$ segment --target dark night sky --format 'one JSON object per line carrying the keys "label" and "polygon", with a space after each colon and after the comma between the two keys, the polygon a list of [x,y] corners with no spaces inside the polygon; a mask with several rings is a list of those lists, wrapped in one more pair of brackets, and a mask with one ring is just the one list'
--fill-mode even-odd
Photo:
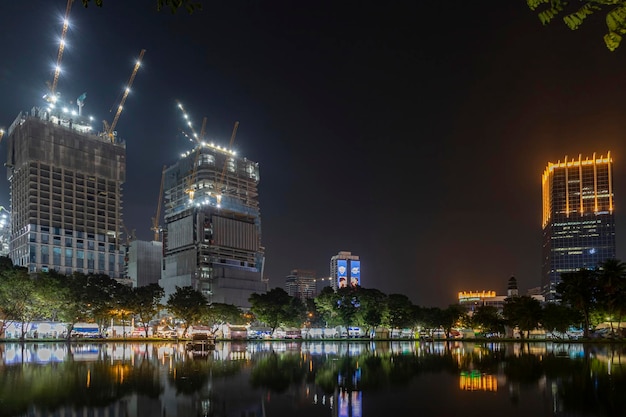
{"label": "dark night sky", "polygon": [[[261,164],[260,201],[266,261],[265,273],[272,287],[281,286],[292,268],[314,269],[320,277],[329,275],[329,258],[342,249],[362,257],[362,286],[407,295],[420,306],[445,306],[455,301],[460,290],[494,290],[504,294],[508,277],[515,275],[522,290],[540,285],[541,239],[541,175],[547,163],[570,156],[612,153],[615,163],[618,259],[626,259],[623,207],[626,207],[624,93],[626,86],[626,50],[608,51],[602,42],[604,15],[594,17],[577,31],[571,31],[558,21],[544,28],[523,0],[503,2],[320,1],[316,2],[205,1],[202,12],[155,12],[155,1],[105,1],[104,8],[85,7],[75,0],[58,89],[69,100],[87,91],[84,113],[110,121],[141,49],[147,50],[116,129],[127,142],[127,179],[124,189],[124,223],[142,239],[151,239],[151,218],[156,211],[162,166],[172,164],[193,145],[180,133],[184,125],[175,101],[180,99],[195,121],[197,131],[206,116],[208,137],[227,146],[235,120],[240,122],[234,146],[238,153]],[[55,62],[66,1],[37,0],[1,3],[0,9],[3,59],[0,65],[0,125],[7,127],[19,112],[38,104]],[[8,183],[0,183],[0,204],[8,206]],[[0,158],[6,161],[6,148],[1,146]]]}

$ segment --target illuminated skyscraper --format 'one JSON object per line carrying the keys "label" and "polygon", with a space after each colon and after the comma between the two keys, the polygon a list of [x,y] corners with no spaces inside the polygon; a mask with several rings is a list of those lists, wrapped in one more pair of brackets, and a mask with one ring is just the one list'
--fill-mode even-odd
{"label": "illuminated skyscraper", "polygon": [[542,219],[543,235],[542,286],[546,301],[556,300],[556,286],[560,281],[560,275],[565,272],[573,272],[582,268],[593,269],[607,259],[616,258],[615,240],[614,199],[612,159],[609,151],[608,155],[597,157],[595,152],[592,157],[565,158],[564,162],[548,163],[542,177],[543,212]]}
{"label": "illuminated skyscraper", "polygon": [[340,251],[338,254],[331,257],[330,266],[330,277],[331,287],[335,290],[344,287],[361,285],[361,270],[359,256],[354,255],[350,252],[344,251]]}

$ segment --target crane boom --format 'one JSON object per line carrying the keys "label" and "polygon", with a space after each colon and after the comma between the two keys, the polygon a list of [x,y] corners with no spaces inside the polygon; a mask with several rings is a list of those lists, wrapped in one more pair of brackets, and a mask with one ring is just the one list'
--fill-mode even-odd
{"label": "crane boom", "polygon": [[123,106],[130,91],[132,84],[137,73],[146,50],[142,49],[140,53],[139,57],[134,67],[133,71],[125,89],[124,93],[121,100],[116,113],[113,120],[108,129],[107,134],[111,141],[115,138],[113,133],[116,125],[118,121],[123,108]]}
{"label": "crane boom", "polygon": [[153,222],[153,225],[151,229],[154,233],[154,241],[160,241],[160,237],[161,227],[159,226],[160,214],[163,196],[164,182],[164,176],[166,168],[164,164],[162,171],[162,176],[161,180],[159,196],[156,213],[155,217],[152,218]]}
{"label": "crane boom", "polygon": [[200,135],[199,139],[202,140],[204,139],[206,123],[207,121],[207,117],[204,117],[202,123],[200,134]]}
{"label": "crane boom", "polygon": [[49,100],[53,101],[57,98],[55,94],[59,76],[60,72],[60,65],[61,63],[65,45],[65,39],[67,31],[69,24],[69,17],[70,11],[74,0],[68,0],[65,15],[61,37],[57,58],[57,62],[53,79],[50,89]]}
{"label": "crane boom", "polygon": [[[183,114],[183,117],[192,133],[193,139],[197,142],[195,143],[201,144],[201,139],[203,138],[206,121],[206,116],[203,120],[202,128],[199,136],[196,132],[190,119],[189,116],[181,102],[177,100],[177,105]],[[189,137],[184,131],[185,136]]]}

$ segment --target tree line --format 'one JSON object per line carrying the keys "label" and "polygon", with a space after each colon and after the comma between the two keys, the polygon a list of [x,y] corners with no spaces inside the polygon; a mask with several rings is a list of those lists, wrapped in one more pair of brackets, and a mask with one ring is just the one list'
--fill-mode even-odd
{"label": "tree line", "polygon": [[269,326],[272,332],[279,327],[315,328],[359,326],[371,332],[378,328],[395,329],[442,329],[449,338],[456,327],[474,329],[484,334],[504,334],[506,328],[518,328],[522,337],[528,337],[530,331],[540,328],[550,333],[565,333],[572,326],[584,329],[584,337],[589,337],[589,329],[601,322],[610,321],[612,333],[617,333],[613,323],[620,323],[626,309],[626,264],[616,259],[609,259],[594,269],[581,269],[575,272],[563,273],[556,289],[559,302],[543,303],[528,295],[507,298],[501,310],[493,306],[477,305],[470,314],[465,306],[451,303],[447,308],[418,306],[404,294],[386,294],[376,289],[357,287],[340,288],[336,291],[327,286],[314,298],[303,301],[290,295],[281,288],[275,288],[261,294],[255,293],[249,297],[250,309],[244,310],[230,304],[210,303],[201,292],[190,287],[180,287],[164,301],[164,290],[157,284],[132,288],[102,274],[81,274],[63,275],[53,271],[31,274],[24,268],[13,266],[9,258],[0,258],[0,336],[11,322],[21,323],[23,339],[26,325],[34,321],[47,320],[67,323],[67,338],[71,334],[74,324],[81,322],[97,323],[102,331],[114,318],[123,322],[133,319],[142,326],[148,338],[149,323],[163,314],[171,315],[183,328],[183,336],[192,325],[248,324]]}

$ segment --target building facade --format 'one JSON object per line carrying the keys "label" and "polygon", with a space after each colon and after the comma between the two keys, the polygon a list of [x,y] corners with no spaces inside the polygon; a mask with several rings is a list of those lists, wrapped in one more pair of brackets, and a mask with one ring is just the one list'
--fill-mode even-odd
{"label": "building facade", "polygon": [[126,145],[117,139],[92,133],[88,120],[82,116],[34,108],[31,112],[20,114],[8,130],[7,147],[7,173],[10,185],[10,203],[11,223],[9,256],[14,265],[25,267],[31,272],[53,270],[66,275],[75,272],[104,274],[116,279],[122,279],[124,274],[124,251],[121,244],[122,214],[122,185],[125,181],[126,163]]}
{"label": "building facade", "polygon": [[298,298],[302,300],[310,299],[314,298],[317,294],[316,286],[317,282],[315,274],[315,271],[311,270],[297,269],[293,269],[287,277],[285,283],[285,290],[290,296]]}
{"label": "building facade", "polygon": [[342,288],[350,286],[361,286],[361,269],[359,257],[348,251],[341,251],[336,255],[332,256],[330,262],[330,278],[331,286],[335,291],[339,288]]}
{"label": "building facade", "polygon": [[156,241],[150,241],[134,240],[129,243],[127,250],[126,263],[127,266],[126,275],[133,287],[139,287],[151,284],[158,284],[161,276],[163,253],[163,247],[162,242]]}
{"label": "building facade", "polygon": [[606,260],[616,257],[615,234],[613,174],[613,164],[610,152],[605,156],[593,155],[584,159],[580,155],[576,158],[565,157],[564,161],[548,164],[542,176],[542,195],[543,206],[542,217],[543,239],[542,262],[542,290],[547,302],[558,300],[556,289],[562,273],[578,271],[582,268],[593,269]]}
{"label": "building facade", "polygon": [[175,292],[177,287],[191,286],[204,294],[210,302],[232,304],[244,309],[250,306],[248,299],[252,293],[265,293],[269,286],[263,275],[264,249],[261,243],[261,222],[258,196],[259,168],[257,163],[236,156],[234,152],[221,147],[202,143],[186,154],[176,164],[164,170],[164,195],[163,268],[160,284],[167,296]]}
{"label": "building facade", "polygon": [[[465,307],[470,317],[478,308],[487,306],[495,308],[500,314],[502,313],[507,299],[518,297],[520,296],[516,277],[509,277],[507,284],[507,291],[506,295],[497,295],[495,291],[462,291],[458,293],[458,304]],[[542,304],[546,301],[542,294],[538,294],[534,289],[530,289],[525,294],[525,295],[533,298]]]}

